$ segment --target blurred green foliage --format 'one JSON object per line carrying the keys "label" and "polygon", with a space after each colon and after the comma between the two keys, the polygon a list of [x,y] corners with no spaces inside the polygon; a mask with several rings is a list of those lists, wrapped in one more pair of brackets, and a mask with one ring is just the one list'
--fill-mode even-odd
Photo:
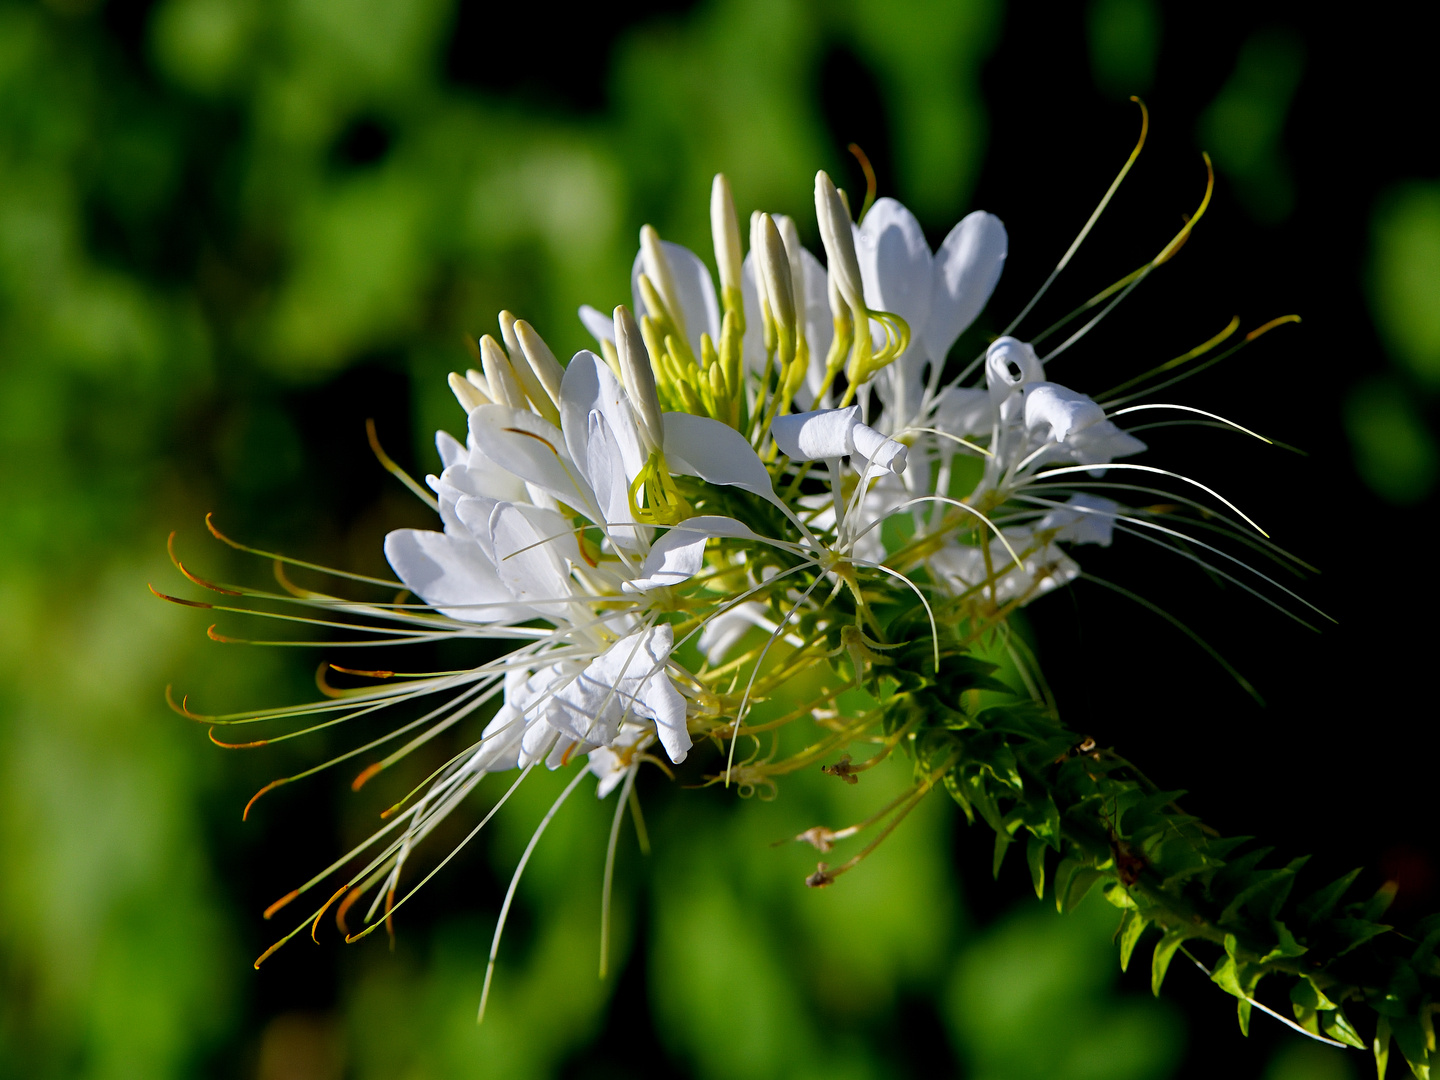
{"label": "blurred green foliage", "polygon": [[1357,467],[1369,486],[1387,500],[1401,504],[1419,504],[1434,489],[1440,458],[1433,433],[1427,428],[1422,405],[1440,386],[1440,185],[1409,183],[1390,190],[1375,208],[1372,221],[1368,288],[1373,318],[1396,372],[1370,379],[1352,392],[1345,409],[1346,430],[1354,449]]}
{"label": "blurred green foliage", "polygon": [[1288,218],[1295,208],[1295,187],[1283,148],[1284,125],[1304,69],[1304,46],[1292,31],[1274,29],[1255,33],[1242,44],[1233,73],[1207,111],[1201,116],[1198,134],[1201,145],[1211,152],[1216,164],[1234,184],[1238,196],[1254,216],[1262,222],[1275,223]]}
{"label": "blurred green foliage", "polygon": [[[1060,920],[1035,907],[982,930],[970,924],[949,857],[954,809],[933,798],[842,889],[804,891],[805,853],[769,842],[888,797],[879,772],[860,794],[817,775],[798,778],[779,802],[698,801],[688,815],[656,819],[650,860],[623,846],[614,944],[620,964],[643,942],[653,1001],[614,998],[618,978],[596,979],[600,866],[609,808],[580,796],[556,821],[530,867],[485,1026],[473,1023],[495,910],[478,903],[401,934],[394,954],[373,942],[342,957],[339,999],[319,1013],[267,1013],[248,965],[261,931],[229,883],[247,842],[235,819],[247,793],[278,773],[318,760],[324,743],[260,758],[221,754],[161,705],[167,681],[203,689],[207,706],[305,695],[309,657],[229,649],[204,640],[205,618],[159,605],[141,586],[170,577],[162,546],[172,524],[196,549],[200,514],[217,509],[257,539],[326,562],[374,572],[386,528],[425,520],[400,492],[341,515],[327,499],[344,478],[321,468],[308,424],[335,404],[343,373],[369,365],[409,386],[419,469],[433,468],[430,431],[462,426],[442,376],[464,363],[460,333],[487,330],[502,306],[529,317],[563,355],[585,343],[574,308],[624,299],[639,223],[705,251],[708,178],[723,167],[740,202],[808,218],[812,171],[846,167],[826,128],[817,86],[823,48],[847,47],[874,73],[894,135],[894,191],[931,224],[946,225],[967,209],[986,143],[979,69],[1000,34],[1000,0],[718,1],[632,27],[592,63],[608,107],[586,113],[540,98],[478,90],[445,74],[455,6],[446,0],[162,0],[154,5],[0,2],[0,735],[0,1077],[523,1077],[576,1068],[592,1040],[654,1029],[669,1057],[700,1077],[893,1076],[951,1056],[982,1077],[1057,1076],[1162,1077],[1177,1064],[1181,1024],[1167,1007],[1118,993],[1102,906]],[[1098,0],[1091,31],[1097,80],[1118,93],[1144,89],[1157,63],[1158,8],[1135,0]],[[1293,81],[1253,79],[1243,56],[1221,125],[1237,175],[1274,176],[1278,133]],[[559,781],[548,775],[517,793],[483,855],[503,882]],[[337,821],[314,829],[314,866],[369,823],[373,806],[346,798]],[[362,401],[333,420],[344,470],[367,470]],[[918,1042],[898,1026],[927,1001],[944,1018]],[[210,546],[202,557],[217,576],[254,573]],[[1057,1029],[1039,1022],[1048,1011],[1074,1019]],[[299,942],[297,965],[325,962]]]}
{"label": "blurred green foliage", "polygon": [[1091,66],[1097,83],[1102,91],[1113,98],[1147,94],[1154,79],[1160,49],[1161,17],[1156,0],[1092,0],[1087,15],[1088,40]]}

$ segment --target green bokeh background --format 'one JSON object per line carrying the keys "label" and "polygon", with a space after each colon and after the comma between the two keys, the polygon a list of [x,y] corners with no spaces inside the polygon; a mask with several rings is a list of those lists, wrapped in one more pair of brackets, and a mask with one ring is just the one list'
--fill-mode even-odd
{"label": "green bokeh background", "polygon": [[[479,88],[453,76],[451,0],[162,0],[155,4],[0,1],[0,1078],[403,1078],[678,1075],[722,1078],[923,1076],[1138,1080],[1175,1075],[1195,1038],[1180,1010],[1119,982],[1103,903],[1063,920],[1037,902],[978,916],[953,867],[957,814],[933,798],[844,886],[816,893],[799,886],[813,858],[770,842],[821,820],[858,819],[906,782],[900,767],[853,790],[818,775],[797,777],[774,802],[695,795],[689,807],[657,790],[649,860],[622,842],[615,935],[620,973],[597,981],[599,882],[609,810],[583,794],[557,819],[528,872],[485,1026],[473,1022],[501,883],[563,778],[545,775],[518,793],[492,836],[438,880],[395,946],[294,943],[262,977],[248,963],[273,935],[257,911],[367,827],[386,799],[349,795],[344,777],[288,802],[282,792],[243,828],[237,810],[266,779],[317,761],[329,743],[279,748],[264,759],[219,751],[162,704],[167,682],[197,693],[201,708],[287,701],[307,693],[311,657],[224,647],[205,640],[206,617],[154,601],[144,583],[173,588],[166,532],[203,573],[262,581],[266,570],[207,541],[199,520],[212,509],[231,532],[323,563],[379,572],[383,532],[427,517],[368,457],[361,422],[376,415],[393,453],[423,472],[435,467],[430,432],[463,425],[443,377],[465,363],[461,333],[488,331],[502,306],[531,319],[562,356],[585,344],[575,307],[623,300],[640,222],[705,252],[708,178],[726,170],[740,203],[807,217],[813,170],[850,168],[827,122],[819,72],[825,50],[843,49],[871,75],[892,136],[887,185],[935,228],[967,211],[984,159],[990,111],[980,79],[1007,26],[1000,0],[725,0],[629,17],[584,59],[597,101],[556,93],[544,36],[494,34],[470,65],[503,67],[509,85]],[[1435,485],[1436,443],[1424,417],[1440,385],[1440,183],[1396,184],[1374,207],[1370,262],[1334,270],[1364,280],[1385,350],[1336,397],[1359,474],[1384,501],[1420,505]],[[1280,139],[1307,57],[1294,32],[1258,24],[1214,64],[1226,77],[1196,129],[1258,229],[1288,218],[1298,190]],[[1083,43],[1096,105],[1150,87],[1164,34],[1180,32],[1150,0],[1093,0]],[[1278,1041],[1240,1071],[1286,1079],[1358,1076],[1358,1062],[1297,1041]]]}

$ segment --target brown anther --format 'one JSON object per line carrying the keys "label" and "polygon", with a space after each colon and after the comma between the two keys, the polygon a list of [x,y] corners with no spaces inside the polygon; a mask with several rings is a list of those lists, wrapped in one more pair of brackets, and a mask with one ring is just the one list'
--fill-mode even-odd
{"label": "brown anther", "polygon": [[821,771],[826,774],[836,776],[853,785],[858,783],[857,768],[851,764],[851,757],[848,753],[841,756],[838,762],[833,765],[822,766]]}
{"label": "brown anther", "polygon": [[822,862],[817,864],[817,870],[805,879],[805,884],[811,888],[819,888],[826,887],[834,883],[835,878],[830,872],[827,864]]}
{"label": "brown anther", "polygon": [[1100,756],[1095,739],[1087,735],[1077,744],[1069,748],[1054,760],[1054,764],[1058,764],[1077,756],[1089,756],[1096,761],[1100,761]]}
{"label": "brown anther", "polygon": [[797,835],[794,840],[808,843],[821,852],[828,852],[833,848],[834,836],[833,831],[823,826],[816,826]]}

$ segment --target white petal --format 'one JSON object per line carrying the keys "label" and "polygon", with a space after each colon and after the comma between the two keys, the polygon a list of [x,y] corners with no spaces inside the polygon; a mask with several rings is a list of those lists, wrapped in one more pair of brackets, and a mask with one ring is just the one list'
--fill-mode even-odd
{"label": "white petal", "polygon": [[[936,408],[936,427],[951,434],[963,437],[973,435],[987,435],[991,433],[996,418],[988,390],[975,388],[947,387],[938,396]],[[948,445],[953,452],[954,444],[946,440],[942,447]]]}
{"label": "white petal", "polygon": [[565,734],[591,743],[608,744],[617,736],[623,718],[655,721],[662,742],[675,762],[682,760],[691,743],[684,723],[685,701],[672,685],[664,668],[673,647],[673,631],[669,625],[660,625],[620,639],[587,666],[570,684],[557,691],[548,714],[550,721]]}
{"label": "white petal", "polygon": [[813,460],[846,457],[852,452],[851,431],[859,420],[859,406],[850,406],[843,409],[825,409],[776,417],[772,425],[771,434],[781,452],[793,460]]}
{"label": "white petal", "polygon": [[703,565],[705,547],[709,538],[724,536],[755,540],[755,535],[747,526],[733,518],[715,515],[701,515],[684,520],[672,528],[653,545],[643,564],[640,578],[622,584],[626,592],[644,592],[661,586],[677,584],[695,575]]}
{"label": "white petal", "polygon": [[1051,510],[1033,526],[1036,532],[1057,529],[1055,540],[1081,544],[1087,543],[1108,547],[1112,543],[1115,518],[1120,511],[1119,504],[1107,498],[1077,492],[1067,500],[1065,508]]}
{"label": "white petal", "polygon": [[476,521],[474,512],[484,504],[462,499],[457,508],[460,516],[473,531],[488,527],[498,578],[518,601],[537,603],[537,612],[553,615],[564,610],[564,606],[547,602],[571,596],[574,591],[570,577],[568,561],[579,562],[578,545],[569,522],[553,512],[521,504],[501,503],[494,505],[487,522]]}
{"label": "white petal", "polygon": [[804,279],[805,313],[805,330],[810,359],[805,383],[796,395],[796,400],[803,408],[812,405],[823,381],[828,353],[834,338],[834,324],[828,297],[827,272],[818,259],[807,250],[802,250],[801,257]]}
{"label": "white petal", "polygon": [[442,470],[465,461],[467,454],[467,448],[447,432],[442,430],[436,432],[436,445],[442,464]]}
{"label": "white petal", "polygon": [[[800,259],[804,276],[805,330],[810,359],[805,382],[796,394],[795,401],[803,407],[812,405],[823,381],[827,356],[834,337],[834,323],[829,303],[826,268],[808,250],[802,249]],[[753,258],[747,254],[742,267],[742,293],[746,314],[743,355],[747,370],[759,372],[765,363],[762,322],[758,294],[755,284]]]}
{"label": "white petal", "polygon": [[929,319],[933,291],[932,256],[922,229],[912,213],[896,200],[886,197],[876,201],[855,233],[856,247],[868,306],[900,315],[909,325],[913,336],[919,337]]}
{"label": "white petal", "polygon": [[613,543],[629,551],[642,550],[649,541],[652,529],[637,522],[630,511],[629,482],[623,464],[623,457],[603,414],[597,409],[590,413],[590,436],[586,448],[588,476],[594,488],[596,500],[607,534]]}
{"label": "white petal", "polygon": [[767,470],[747,440],[734,429],[711,418],[673,412],[664,414],[665,441],[664,450],[667,462],[673,471],[696,476],[713,484],[738,487],[750,491],[783,508],[784,504],[775,493]]}
{"label": "white petal", "polygon": [[1058,384],[1047,382],[1037,382],[1025,387],[1024,408],[1025,423],[1028,428],[1049,427],[1051,436],[1058,442],[1065,442],[1068,437],[1104,420],[1104,411],[1091,398]]}
{"label": "white petal", "polygon": [[819,410],[779,417],[773,422],[771,432],[779,449],[793,460],[831,459],[855,455],[900,475],[906,467],[907,450],[903,444],[859,422],[859,406],[851,406],[844,409]]}
{"label": "white petal", "polygon": [[574,355],[562,378],[560,407],[561,421],[566,448],[573,461],[587,463],[585,444],[588,438],[590,412],[597,410],[604,416],[610,433],[618,444],[626,477],[632,480],[638,475],[646,460],[632,407],[624,389],[607,364],[592,352],[582,351]]}
{"label": "white petal", "polygon": [[905,445],[887,436],[864,424],[855,424],[851,432],[852,453],[898,475],[904,473],[907,463],[907,449]]}
{"label": "white petal", "polygon": [[513,604],[513,597],[500,581],[495,567],[473,540],[430,531],[403,529],[388,533],[384,543],[385,556],[397,575],[410,591],[449,617],[468,622],[485,623],[526,618],[528,614]]}
{"label": "white petal", "polygon": [[644,688],[643,695],[645,703],[654,718],[659,739],[673,763],[678,764],[685,759],[692,744],[686,723],[686,707],[684,698],[674,686],[666,672],[662,669],[650,678]]}
{"label": "white petal", "polygon": [[[1109,420],[1102,421],[1072,435],[1065,443],[1064,448],[1067,452],[1064,456],[1080,464],[1095,465],[1107,464],[1116,458],[1136,454],[1148,448],[1144,442],[1124,431]],[[1103,469],[1091,471],[1094,476],[1103,475]]]}
{"label": "white petal", "polygon": [[742,265],[742,297],[745,310],[746,324],[743,340],[743,359],[747,370],[757,372],[762,371],[766,357],[763,340],[763,317],[755,275],[755,260],[753,252],[746,255]]}
{"label": "white petal", "polygon": [[589,305],[581,305],[578,313],[581,322],[596,340],[597,344],[606,341],[615,342],[615,335],[612,317]]}
{"label": "white petal", "polygon": [[471,436],[477,448],[502,469],[540,488],[558,500],[590,516],[598,515],[593,506],[593,494],[566,450],[561,431],[535,414],[499,405],[487,405],[473,410],[470,415]]}
{"label": "white petal", "polygon": [[929,354],[941,364],[956,339],[975,319],[988,301],[1001,275],[1008,250],[1008,236],[1000,218],[988,213],[976,211],[963,218],[949,233],[935,254],[933,273],[934,290],[928,322],[923,331]]}
{"label": "white petal", "polygon": [[767,632],[773,632],[777,625],[765,616],[765,608],[755,601],[747,601],[709,619],[700,634],[697,646],[713,666],[721,663],[730,650],[751,627],[759,627]]}
{"label": "white petal", "polygon": [[[686,337],[696,358],[701,354],[700,336],[702,332],[709,334],[714,342],[719,340],[720,313],[713,282],[703,261],[688,249],[678,244],[662,240],[662,247],[669,262],[674,283],[686,328]],[[639,290],[639,277],[643,267],[642,255],[638,252],[632,268],[632,293],[634,301],[634,314],[637,322],[646,312]]]}
{"label": "white petal", "polygon": [[998,405],[1018,389],[1022,389],[1029,382],[1044,381],[1044,370],[1032,345],[1004,335],[989,346],[986,357],[986,377],[992,400]]}

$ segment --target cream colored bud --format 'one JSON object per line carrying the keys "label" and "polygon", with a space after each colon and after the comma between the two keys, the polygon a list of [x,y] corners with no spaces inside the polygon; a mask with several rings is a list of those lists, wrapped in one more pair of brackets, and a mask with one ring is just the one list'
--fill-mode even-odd
{"label": "cream colored bud", "polygon": [[558,405],[564,370],[547,344],[528,322],[519,319],[515,324],[514,330],[523,355],[551,400]]}
{"label": "cream colored bud", "polygon": [[816,175],[815,197],[817,217],[824,246],[826,250],[829,274],[847,303],[857,314],[865,311],[862,281],[854,243],[850,216],[834,184],[823,170]]}
{"label": "cream colored bud", "polygon": [[528,405],[523,391],[516,379],[508,359],[498,343],[488,334],[480,338],[480,346],[482,365],[492,396],[496,402],[512,408],[525,409]]}
{"label": "cream colored bud", "polygon": [[658,234],[654,228],[648,224],[642,227],[640,235],[641,244],[642,266],[659,293],[680,337],[686,337],[684,314],[678,302],[678,296],[671,267]]}
{"label": "cream colored bud", "polygon": [[787,215],[776,215],[775,220],[783,241],[790,268],[790,275],[797,333],[803,335],[806,324],[806,300],[805,271],[802,256],[802,247],[794,220]]}
{"label": "cream colored bud", "polygon": [[448,383],[459,404],[468,413],[476,408],[490,403],[489,399],[469,381],[457,373],[451,372],[448,377]]}
{"label": "cream colored bud", "polygon": [[517,334],[518,321],[509,311],[501,311],[499,320],[511,369],[529,402],[538,414],[552,423],[559,425],[560,417],[556,402],[541,383],[532,365],[528,360]]}
{"label": "cream colored bud", "polygon": [[[483,372],[474,368],[469,368],[466,373],[466,379],[487,398],[487,401],[494,401],[490,394],[490,390],[488,382]],[[478,357],[478,345],[477,347],[477,359]]]}
{"label": "cream colored bud", "polygon": [[732,289],[737,295],[741,288],[742,260],[741,240],[736,212],[729,182],[723,174],[716,174],[712,186],[710,213],[713,245],[721,282],[722,294]]}
{"label": "cream colored bud", "polygon": [[509,310],[501,310],[498,316],[498,321],[504,346],[513,366],[518,366],[519,346],[514,329],[517,319]]}
{"label": "cream colored bud", "polygon": [[615,308],[613,315],[617,350],[622,381],[636,412],[640,430],[652,450],[663,446],[663,421],[653,370],[643,342],[640,329],[629,310],[622,305]]}
{"label": "cream colored bud", "polygon": [[758,269],[765,280],[765,289],[773,317],[781,328],[793,335],[795,324],[795,306],[790,263],[783,240],[773,218],[768,214],[762,214],[761,219],[761,246],[758,256]]}
{"label": "cream colored bud", "polygon": [[763,267],[764,233],[763,223],[765,215],[759,211],[754,211],[751,216],[749,233],[752,274],[757,295],[764,347],[767,353],[774,352],[776,339],[774,318],[767,292]]}

